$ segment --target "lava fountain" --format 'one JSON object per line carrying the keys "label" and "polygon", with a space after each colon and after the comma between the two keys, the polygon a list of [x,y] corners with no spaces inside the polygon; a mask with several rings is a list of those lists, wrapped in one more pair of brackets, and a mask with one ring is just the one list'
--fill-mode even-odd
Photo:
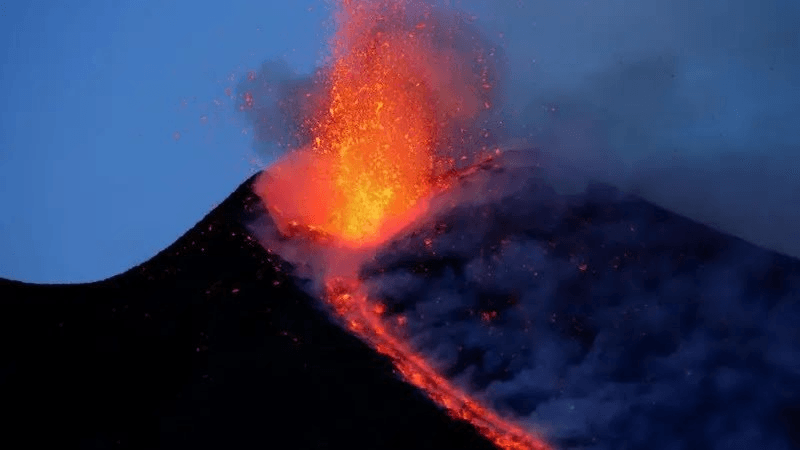
{"label": "lava fountain", "polygon": [[[367,1],[339,0],[336,5],[335,18],[336,30],[331,40],[331,62],[321,73],[315,91],[305,95],[314,97],[315,108],[302,122],[303,131],[310,136],[308,145],[289,153],[261,175],[256,188],[285,242],[288,235],[316,236],[311,264],[321,268],[314,276],[318,279],[317,291],[344,326],[394,362],[398,374],[421,390],[453,416],[469,422],[502,449],[546,449],[547,445],[516,424],[511,423],[462,391],[441,375],[403,339],[402,325],[384,319],[382,303],[366,296],[356,273],[366,255],[425,212],[428,198],[436,191],[447,187],[447,175],[479,154],[463,155],[456,149],[468,124],[492,107],[490,95],[494,86],[484,49],[476,42],[460,45],[452,27],[458,18],[417,0],[383,0]],[[252,96],[244,95],[248,105],[252,106]]]}

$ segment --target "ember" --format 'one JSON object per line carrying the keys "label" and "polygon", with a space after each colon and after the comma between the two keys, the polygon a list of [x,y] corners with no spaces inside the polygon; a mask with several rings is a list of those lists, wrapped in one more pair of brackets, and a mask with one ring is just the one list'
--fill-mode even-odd
{"label": "ember", "polygon": [[[326,100],[316,105],[316,110],[304,126],[313,139],[309,146],[291,153],[271,168],[261,184],[261,194],[280,227],[295,221],[336,237],[341,243],[359,245],[380,243],[424,209],[421,202],[437,184],[437,178],[455,167],[453,143],[446,135],[466,121],[474,120],[486,107],[492,93],[491,75],[481,48],[461,50],[452,42],[455,38],[431,7],[423,2],[404,0],[378,0],[363,2],[341,1],[336,15],[337,31],[331,41],[332,62],[323,72],[325,92],[318,94]],[[244,99],[243,108],[252,107],[251,96]]]}
{"label": "ember", "polygon": [[469,422],[501,449],[508,450],[519,450],[546,449],[550,448],[543,442],[532,436],[519,426],[507,421],[460,390],[441,375],[406,343],[398,333],[385,324],[381,316],[382,308],[365,295],[358,293],[360,283],[356,280],[337,279],[329,280],[327,287],[327,300],[353,333],[372,345],[376,350],[392,359],[398,372],[405,380],[421,389],[435,402],[440,406],[447,409],[452,416]]}
{"label": "ember", "polygon": [[[393,361],[399,374],[455,417],[469,422],[502,449],[543,449],[548,447],[519,426],[511,423],[467,395],[442,376],[403,339],[403,319],[384,319],[385,306],[364,294],[357,274],[358,265],[350,256],[352,251],[373,249],[425,212],[427,198],[435,191],[447,188],[459,161],[462,167],[473,162],[477,155],[455,157],[446,135],[491,107],[489,95],[493,87],[482,48],[458,49],[452,42],[447,20],[424,2],[406,0],[339,1],[336,16],[337,29],[331,41],[332,62],[323,72],[325,92],[306,125],[311,144],[287,155],[263,174],[257,189],[282,235],[309,237],[318,248],[327,248],[329,260],[322,275],[321,295],[346,328]],[[245,98],[245,107],[252,107],[252,96]]]}

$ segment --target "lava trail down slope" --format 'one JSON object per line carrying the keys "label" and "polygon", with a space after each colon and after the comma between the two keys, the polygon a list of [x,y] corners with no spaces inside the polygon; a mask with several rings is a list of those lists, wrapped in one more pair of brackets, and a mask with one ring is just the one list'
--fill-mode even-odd
{"label": "lava trail down slope", "polygon": [[[580,195],[558,195],[540,169],[527,162],[545,160],[534,154],[518,165],[510,154],[457,177],[450,189],[431,200],[431,211],[383,246],[357,274],[364,292],[384,305],[383,316],[441,376],[497,413],[542,434],[555,448],[735,448],[742,443],[763,448],[796,448],[800,440],[800,361],[797,357],[800,263],[733,238],[605,186],[593,185]],[[253,190],[252,178],[180,239],[146,263],[102,282],[79,285],[32,285],[6,280],[0,281],[0,330],[4,358],[0,362],[0,400],[10,415],[3,425],[6,442],[90,448],[364,448],[490,449],[495,446],[469,423],[454,418],[396,373],[392,362],[341,326],[321,299],[307,294],[314,280],[263,245],[277,229]],[[287,245],[304,240],[300,235],[282,241]]]}
{"label": "lava trail down slope", "polygon": [[4,447],[96,448],[144,448],[401,449],[491,449],[495,447],[465,422],[451,419],[422,394],[398,379],[389,361],[334,324],[286,274],[284,264],[261,248],[242,225],[259,213],[249,180],[180,239],[145,263],[106,280],[84,285],[35,285],[0,279],[0,339],[3,357],[0,361],[0,402],[7,414],[2,426]]}
{"label": "lava trail down slope", "polygon": [[501,152],[446,179],[444,189],[426,199],[426,212],[376,248],[351,250],[315,228],[297,224],[288,235],[267,218],[249,225],[263,246],[289,259],[308,293],[323,300],[342,326],[396,362],[399,374],[456,417],[467,419],[501,448],[535,448],[551,444],[558,448],[734,448],[744,442],[755,448],[791,448],[797,445],[800,372],[798,321],[800,317],[800,261],[764,250],[602,184],[590,184],[581,193],[565,194],[551,187],[570,171],[545,151],[531,150]]}

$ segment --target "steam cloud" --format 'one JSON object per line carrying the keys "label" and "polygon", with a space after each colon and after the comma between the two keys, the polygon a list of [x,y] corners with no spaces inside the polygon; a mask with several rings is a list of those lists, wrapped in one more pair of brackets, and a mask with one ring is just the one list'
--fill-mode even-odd
{"label": "steam cloud", "polygon": [[[362,274],[373,295],[388,303],[390,316],[404,316],[409,339],[451,377],[498,409],[543,431],[561,449],[800,448],[800,437],[791,426],[800,422],[800,332],[800,263],[715,232],[598,183],[606,183],[763,246],[800,257],[800,126],[800,3],[789,1],[678,2],[665,0],[460,2],[463,9],[477,11],[481,32],[465,20],[462,37],[496,49],[497,83],[505,90],[492,112],[473,124],[464,143],[465,152],[495,145],[543,149],[507,157],[524,160],[520,168],[506,158],[498,170],[483,169],[449,194],[431,219],[388,246]],[[270,62],[237,87],[244,111],[255,125],[255,148],[272,156],[308,144],[307,120],[325,76],[296,76],[280,62]]]}

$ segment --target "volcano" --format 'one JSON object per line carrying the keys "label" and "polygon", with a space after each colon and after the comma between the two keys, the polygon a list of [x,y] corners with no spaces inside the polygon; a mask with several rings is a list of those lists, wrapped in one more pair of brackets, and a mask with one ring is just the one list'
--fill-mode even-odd
{"label": "volcano", "polygon": [[[556,448],[735,448],[742,443],[772,448],[796,448],[800,443],[800,363],[796,322],[800,319],[800,261],[756,247],[604,185],[591,185],[581,194],[558,194],[547,171],[529,162],[544,159],[534,150],[505,154],[458,173],[450,188],[432,201],[433,210],[387,242],[358,275],[369,294],[384,301],[387,320],[402,318],[410,345],[446,378],[498,414],[536,432]],[[297,267],[263,245],[270,229],[277,230],[250,179],[176,242],[140,266],[98,283],[67,285],[31,285],[4,279],[0,285],[3,358],[0,364],[2,403],[9,413],[3,427],[7,442],[82,448],[374,448],[487,449],[496,447],[474,423],[456,417],[403,377],[390,353],[378,352],[332,317],[324,303],[309,295]]]}
{"label": "volcano", "polygon": [[258,245],[243,226],[259,210],[250,179],[182,237],[148,261],[121,274],[96,283],[67,285],[36,285],[7,280],[0,281],[2,349],[0,387],[3,409],[9,413],[2,428],[6,446],[77,448],[272,448],[276,449],[373,448],[492,449],[492,445],[467,424],[452,420],[421,394],[395,377],[390,362],[329,321],[308,296],[295,287],[285,264]]}

